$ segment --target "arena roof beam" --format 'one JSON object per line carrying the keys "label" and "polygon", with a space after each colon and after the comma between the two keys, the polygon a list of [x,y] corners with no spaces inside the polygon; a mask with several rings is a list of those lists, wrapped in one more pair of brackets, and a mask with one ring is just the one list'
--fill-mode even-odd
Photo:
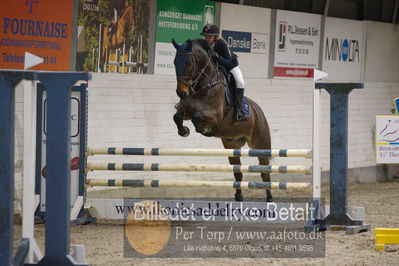
{"label": "arena roof beam", "polygon": [[392,23],[394,23],[395,24],[397,20],[397,16],[399,7],[399,0],[396,0],[395,3],[394,9],[393,10]]}
{"label": "arena roof beam", "polygon": [[328,16],[329,8],[330,4],[330,0],[326,0],[325,3],[323,15],[326,16]]}
{"label": "arena roof beam", "polygon": [[312,0],[312,13],[317,14],[317,12],[316,5],[314,0]]}

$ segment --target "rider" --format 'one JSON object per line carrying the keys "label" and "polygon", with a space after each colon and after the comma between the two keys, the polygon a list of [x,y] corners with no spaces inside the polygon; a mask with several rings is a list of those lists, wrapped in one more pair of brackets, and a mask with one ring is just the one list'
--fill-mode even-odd
{"label": "rider", "polygon": [[129,4],[127,0],[114,0],[113,3],[113,10],[114,16],[111,21],[111,23],[109,27],[109,35],[110,39],[113,33],[114,34],[117,30],[118,21],[119,19],[122,15],[126,7],[128,7]]}
{"label": "rider", "polygon": [[244,91],[244,81],[242,73],[238,65],[238,61],[236,55],[231,52],[226,43],[219,35],[219,26],[212,24],[206,24],[201,33],[208,42],[213,49],[213,53],[212,56],[216,59],[218,63],[224,67],[226,71],[231,73],[234,77],[236,84],[236,96],[234,102],[234,121],[241,121],[247,119],[246,114],[242,112],[241,108],[243,99]]}

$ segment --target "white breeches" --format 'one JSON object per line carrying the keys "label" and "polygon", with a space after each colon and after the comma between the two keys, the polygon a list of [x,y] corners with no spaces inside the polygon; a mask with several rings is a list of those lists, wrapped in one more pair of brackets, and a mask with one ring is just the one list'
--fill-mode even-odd
{"label": "white breeches", "polygon": [[244,79],[241,70],[240,71],[239,66],[235,66],[230,72],[234,77],[236,84],[236,88],[240,88],[244,89],[245,88]]}

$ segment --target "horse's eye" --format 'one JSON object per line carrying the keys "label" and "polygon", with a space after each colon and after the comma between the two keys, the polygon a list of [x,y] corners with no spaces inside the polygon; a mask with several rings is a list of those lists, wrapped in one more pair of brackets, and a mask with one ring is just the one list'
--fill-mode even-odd
{"label": "horse's eye", "polygon": [[190,59],[187,63],[187,66],[191,68],[193,65],[193,63]]}

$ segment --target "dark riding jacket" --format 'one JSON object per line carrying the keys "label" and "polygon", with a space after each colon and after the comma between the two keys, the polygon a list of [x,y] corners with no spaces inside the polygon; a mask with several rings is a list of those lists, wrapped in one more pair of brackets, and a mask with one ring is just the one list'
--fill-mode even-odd
{"label": "dark riding jacket", "polygon": [[216,57],[218,63],[224,67],[227,73],[232,69],[237,66],[238,66],[238,61],[235,54],[232,53],[228,47],[225,41],[221,39],[217,40],[216,39],[213,49],[215,53],[215,59]]}

